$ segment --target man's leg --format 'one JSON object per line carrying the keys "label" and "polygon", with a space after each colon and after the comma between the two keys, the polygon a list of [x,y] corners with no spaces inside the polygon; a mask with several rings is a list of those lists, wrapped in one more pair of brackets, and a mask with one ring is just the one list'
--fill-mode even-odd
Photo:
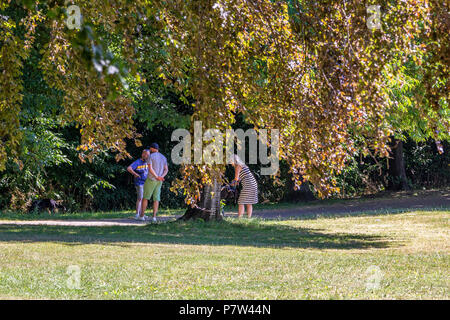
{"label": "man's leg", "polygon": [[148,204],[148,200],[144,198],[142,200],[141,210],[139,215],[142,217],[145,215],[145,211],[147,208]]}
{"label": "man's leg", "polygon": [[139,215],[140,215],[142,201],[143,195],[143,186],[136,186],[137,195],[136,210],[136,214]]}
{"label": "man's leg", "polygon": [[140,216],[142,207],[143,193],[143,186],[136,186],[137,195],[136,208],[136,216]]}
{"label": "man's leg", "polygon": [[153,216],[155,219],[158,211],[159,205],[159,201],[153,201]]}
{"label": "man's leg", "polygon": [[153,195],[155,186],[153,180],[147,179],[145,182],[144,186],[143,199],[141,213],[141,215],[139,216],[143,217],[147,208],[148,204],[148,200],[151,199],[152,195]]}
{"label": "man's leg", "polygon": [[[144,188],[144,200],[142,206],[143,208],[147,209],[148,201],[149,199],[153,197],[153,202],[156,198],[159,202],[159,194],[157,188],[161,181],[156,181],[148,179],[145,181]],[[155,206],[153,203],[153,216],[155,216]],[[144,211],[142,211],[142,218],[144,215]]]}
{"label": "man's leg", "polygon": [[159,208],[160,196],[161,191],[162,181],[155,181],[155,189],[153,195],[153,220],[155,220]]}
{"label": "man's leg", "polygon": [[136,215],[140,215],[141,211],[141,209],[142,199],[137,199],[136,206]]}

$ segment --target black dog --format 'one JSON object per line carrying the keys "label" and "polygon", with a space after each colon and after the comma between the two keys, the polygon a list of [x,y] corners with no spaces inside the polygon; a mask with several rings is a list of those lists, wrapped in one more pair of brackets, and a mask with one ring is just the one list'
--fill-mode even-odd
{"label": "black dog", "polygon": [[[186,221],[193,219],[203,219],[204,221],[208,221],[211,219],[213,212],[208,209],[199,207],[198,205],[194,205],[193,207],[189,206],[188,207],[184,215],[177,219]],[[233,187],[227,184],[227,185],[222,186],[220,193],[220,199],[227,202],[231,202],[235,204],[237,203],[238,195],[238,191],[236,187]]]}
{"label": "black dog", "polygon": [[202,219],[205,221],[209,221],[211,217],[212,211],[207,209],[201,208],[195,205],[194,207],[188,206],[188,207],[185,213],[182,217],[181,217],[176,220],[182,220],[186,221],[192,219]]}
{"label": "black dog", "polygon": [[236,187],[231,186],[227,184],[227,185],[222,186],[220,196],[221,200],[225,200],[228,203],[236,204],[237,203],[238,195],[238,191]]}
{"label": "black dog", "polygon": [[41,199],[39,200],[34,200],[30,206],[28,210],[29,213],[36,211],[39,213],[41,211],[46,210],[50,213],[54,213],[55,211],[59,212],[61,210],[62,212],[66,212],[66,208],[62,205],[56,202],[55,200],[51,199]]}

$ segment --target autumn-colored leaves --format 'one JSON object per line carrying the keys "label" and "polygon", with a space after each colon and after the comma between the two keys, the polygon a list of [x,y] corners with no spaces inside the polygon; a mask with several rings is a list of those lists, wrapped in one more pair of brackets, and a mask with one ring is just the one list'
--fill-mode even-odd
{"label": "autumn-colored leaves", "polygon": [[[357,151],[387,154],[389,138],[395,130],[389,116],[392,104],[387,93],[389,84],[385,77],[387,67],[414,57],[423,57],[416,63],[424,66],[425,93],[418,102],[421,108],[431,107],[435,113],[423,111],[422,116],[432,115],[430,125],[441,131],[449,128],[447,119],[437,118],[448,105],[449,38],[448,7],[440,0],[423,1],[407,0],[395,2],[385,0],[362,2],[357,0],[343,1],[311,1],[231,0],[197,1],[176,0],[168,1],[82,1],[75,1],[81,9],[84,22],[90,23],[92,30],[101,29],[111,37],[123,37],[115,51],[126,62],[131,76],[138,74],[139,41],[143,41],[137,29],[138,25],[151,26],[156,39],[163,39],[164,60],[155,78],[162,78],[167,85],[176,87],[181,96],[194,100],[192,120],[200,120],[208,127],[225,131],[233,124],[236,113],[243,113],[246,120],[257,128],[280,129],[280,156],[288,162],[298,185],[304,178],[312,182],[320,195],[325,196],[337,191],[334,185],[334,177]],[[61,14],[44,20],[30,19],[26,27],[31,31],[39,22],[50,29],[50,39],[43,52],[42,69],[47,83],[65,93],[64,104],[66,121],[78,123],[82,136],[80,151],[87,154],[108,148],[118,151],[119,157],[127,155],[124,138],[135,138],[132,118],[134,110],[120,81],[108,81],[108,76],[92,67],[93,60],[87,59],[82,46],[72,47],[76,32],[65,27],[65,15]],[[18,140],[9,134],[20,126],[14,116],[20,108],[20,67],[24,46],[7,20],[0,19],[1,36],[0,43],[1,114],[0,169],[6,158],[6,143],[12,151]],[[193,202],[203,181],[223,170],[221,166],[193,166],[183,167],[183,178],[175,183],[174,189],[183,189]],[[43,2],[29,10],[31,15],[51,11],[53,2]],[[99,38],[86,39],[85,47],[94,48]],[[19,57],[11,55],[15,49]],[[1,10],[7,6],[3,0]]]}

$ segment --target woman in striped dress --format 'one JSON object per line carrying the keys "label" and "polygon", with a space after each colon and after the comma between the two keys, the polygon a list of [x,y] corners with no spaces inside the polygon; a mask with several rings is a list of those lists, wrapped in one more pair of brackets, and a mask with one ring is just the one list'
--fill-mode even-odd
{"label": "woman in striped dress", "polygon": [[242,187],[238,201],[238,217],[241,218],[244,212],[246,206],[248,219],[252,217],[252,205],[258,203],[258,189],[257,182],[247,165],[236,155],[234,155],[232,164],[235,169],[235,178],[231,185],[236,185],[241,181]]}

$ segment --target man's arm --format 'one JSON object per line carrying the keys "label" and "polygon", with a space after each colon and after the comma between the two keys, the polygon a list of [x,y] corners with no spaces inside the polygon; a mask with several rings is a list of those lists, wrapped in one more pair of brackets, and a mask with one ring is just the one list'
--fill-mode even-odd
{"label": "man's arm", "polygon": [[147,166],[148,164],[148,167],[149,173],[153,175],[154,177],[158,178],[158,175],[157,175],[152,167],[151,162],[148,162]]}
{"label": "man's arm", "polygon": [[140,176],[139,174],[134,171],[131,165],[129,167],[128,165],[127,171],[133,175],[134,177],[139,178]]}
{"label": "man's arm", "polygon": [[163,178],[167,175],[168,171],[168,167],[167,162],[164,167],[164,169],[163,173],[161,177]]}

